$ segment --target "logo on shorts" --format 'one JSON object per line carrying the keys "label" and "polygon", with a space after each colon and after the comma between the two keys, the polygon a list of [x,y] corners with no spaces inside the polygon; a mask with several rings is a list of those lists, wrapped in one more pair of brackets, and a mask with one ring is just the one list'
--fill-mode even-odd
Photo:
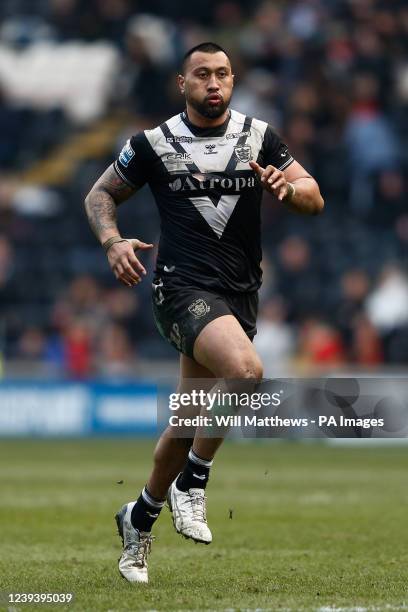
{"label": "logo on shorts", "polygon": [[252,157],[251,145],[244,145],[242,146],[235,146],[234,149],[235,155],[239,161],[244,162],[242,163],[249,162]]}
{"label": "logo on shorts", "polygon": [[169,336],[170,341],[174,344],[179,351],[183,350],[182,349],[182,335],[181,335],[179,327],[177,323],[173,323]]}
{"label": "logo on shorts", "polygon": [[154,301],[157,306],[160,306],[164,301],[164,296],[162,292],[161,288],[163,288],[163,280],[159,279],[151,284],[154,292],[153,295]]}
{"label": "logo on shorts", "polygon": [[210,306],[201,298],[200,298],[196,300],[188,307],[189,312],[197,319],[198,319],[206,315],[210,310]]}

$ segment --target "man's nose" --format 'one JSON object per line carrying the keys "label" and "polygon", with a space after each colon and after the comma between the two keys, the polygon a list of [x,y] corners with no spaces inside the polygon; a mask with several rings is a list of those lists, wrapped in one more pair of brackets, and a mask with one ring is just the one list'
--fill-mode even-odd
{"label": "man's nose", "polygon": [[219,88],[219,84],[217,78],[215,74],[212,74],[209,79],[207,83],[207,89],[210,90],[218,90]]}

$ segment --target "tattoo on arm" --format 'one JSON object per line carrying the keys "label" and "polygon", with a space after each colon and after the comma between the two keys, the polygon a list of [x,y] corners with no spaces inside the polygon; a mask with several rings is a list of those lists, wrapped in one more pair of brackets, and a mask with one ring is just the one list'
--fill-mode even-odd
{"label": "tattoo on arm", "polygon": [[93,189],[87,197],[85,201],[85,206],[89,222],[92,229],[96,236],[102,241],[104,233],[112,229],[117,231],[116,216],[116,206],[112,197],[107,192],[100,189]]}
{"label": "tattoo on arm", "polygon": [[116,219],[116,209],[118,205],[129,198],[136,190],[119,177],[112,165],[102,174],[102,175],[95,184],[86,198],[85,203],[85,207],[90,225],[97,238],[102,242],[106,239],[107,235],[112,235],[112,231],[119,234]]}
{"label": "tattoo on arm", "polygon": [[101,176],[95,184],[94,189],[100,189],[107,192],[112,198],[116,205],[128,199],[137,190],[133,188],[120,177],[115,170],[112,163]]}

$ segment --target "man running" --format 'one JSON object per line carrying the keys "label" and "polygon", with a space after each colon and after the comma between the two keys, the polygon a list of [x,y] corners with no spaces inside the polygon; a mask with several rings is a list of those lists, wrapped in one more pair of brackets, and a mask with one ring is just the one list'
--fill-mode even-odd
{"label": "man running", "polygon": [[[262,365],[252,343],[256,330],[258,291],[261,284],[260,208],[263,189],[275,195],[281,204],[296,212],[313,215],[322,211],[324,203],[316,182],[301,165],[292,158],[286,146],[267,123],[229,109],[234,79],[228,54],[215,43],[202,43],[186,53],[178,83],[181,94],[185,97],[185,110],[154,129],[138,133],[127,142],[117,159],[96,182],[86,199],[85,205],[90,225],[106,252],[109,263],[117,279],[129,287],[137,285],[147,273],[134,252],[153,248],[140,240],[121,238],[116,221],[116,207],[147,182],[153,193],[161,216],[161,236],[153,286],[153,311],[158,330],[180,353],[180,389],[188,379],[262,379]],[[213,460],[222,438],[201,437],[198,432],[193,440],[176,438],[168,428],[161,437],[155,449],[153,470],[138,499],[124,505],[115,517],[123,543],[123,552],[119,562],[119,572],[130,582],[148,582],[147,558],[151,545],[151,531],[167,497],[176,530],[186,537],[209,545],[213,537],[206,521],[205,490]]]}

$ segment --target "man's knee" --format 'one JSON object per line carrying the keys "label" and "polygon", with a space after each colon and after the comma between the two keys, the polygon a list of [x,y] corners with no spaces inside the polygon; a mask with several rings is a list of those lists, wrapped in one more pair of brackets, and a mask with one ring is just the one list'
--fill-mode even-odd
{"label": "man's knee", "polygon": [[223,378],[240,379],[262,379],[263,373],[263,369],[262,362],[256,354],[246,355],[238,355],[236,359],[232,359],[230,364],[227,365],[226,372]]}

